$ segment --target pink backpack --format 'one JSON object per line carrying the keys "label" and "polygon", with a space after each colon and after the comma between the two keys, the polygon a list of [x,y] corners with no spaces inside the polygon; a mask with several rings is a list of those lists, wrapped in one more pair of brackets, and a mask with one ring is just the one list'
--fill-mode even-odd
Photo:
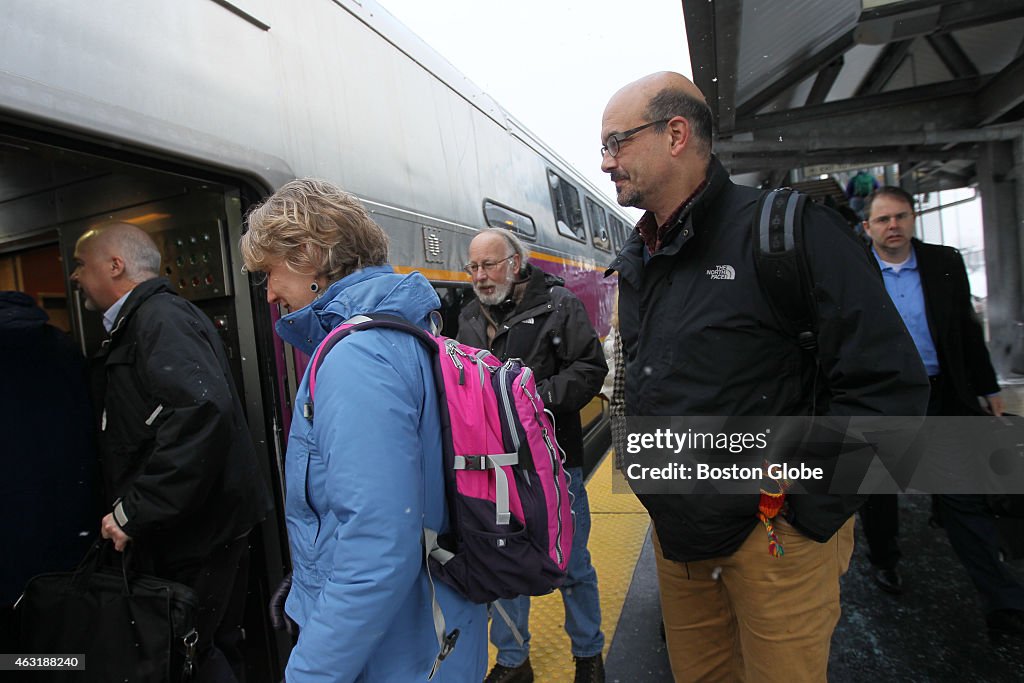
{"label": "pink backpack", "polygon": [[475,603],[488,603],[500,598],[547,594],[564,583],[574,529],[567,479],[552,420],[537,391],[532,371],[515,358],[503,363],[489,352],[471,347],[442,336],[434,336],[403,319],[383,314],[353,317],[330,332],[311,359],[307,413],[311,418],[318,370],[330,348],[352,333],[380,327],[413,334],[430,352],[439,400],[446,493],[451,524],[449,533],[439,537],[435,531],[424,529],[429,572]]}

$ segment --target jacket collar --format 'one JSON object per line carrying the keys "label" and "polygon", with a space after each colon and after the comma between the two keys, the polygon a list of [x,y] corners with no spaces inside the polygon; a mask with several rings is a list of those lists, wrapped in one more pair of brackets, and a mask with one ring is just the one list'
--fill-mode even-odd
{"label": "jacket collar", "polygon": [[531,264],[527,264],[525,290],[521,299],[512,311],[499,324],[495,324],[490,313],[493,307],[486,307],[477,299],[467,305],[467,316],[474,324],[479,324],[482,335],[486,338],[487,325],[494,325],[496,337],[501,335],[510,327],[521,321],[543,312],[550,307],[550,289],[556,286],[564,286],[564,280],[557,276],[547,273]]}
{"label": "jacket collar", "polygon": [[[731,183],[729,176],[716,155],[712,155],[709,163],[704,187],[680,213],[666,232],[660,249],[654,256],[662,257],[675,256],[682,246],[693,237],[696,229],[713,229],[713,225],[706,222],[705,218],[720,195]],[[633,233],[618,255],[605,272],[606,277],[617,271],[635,286],[639,286],[643,266],[645,262],[645,252],[646,246],[638,230],[634,229]]]}
{"label": "jacket collar", "polygon": [[160,277],[156,277],[138,284],[132,289],[115,319],[109,334],[109,339],[113,340],[120,335],[127,321],[143,303],[153,296],[159,293],[164,293],[179,296],[167,279]]}
{"label": "jacket collar", "polygon": [[516,313],[529,310],[541,304],[546,304],[548,299],[548,291],[554,286],[563,286],[565,281],[556,276],[547,273],[529,263],[527,267],[528,281],[522,299],[516,309]]}
{"label": "jacket collar", "polygon": [[406,275],[396,274],[390,264],[363,268],[329,285],[323,295],[310,304],[279,319],[274,328],[282,339],[304,353],[311,354],[331,330],[356,315],[378,313],[399,316],[425,329],[432,311],[440,308],[440,300],[422,273],[414,272]]}
{"label": "jacket collar", "polygon": [[709,229],[715,227],[711,224],[706,223],[704,219],[725,188],[731,183],[728,174],[716,156],[712,155],[709,163],[704,187],[680,214],[673,225],[667,231],[661,248],[657,254],[668,256],[675,255],[683,245],[692,238],[696,229]]}

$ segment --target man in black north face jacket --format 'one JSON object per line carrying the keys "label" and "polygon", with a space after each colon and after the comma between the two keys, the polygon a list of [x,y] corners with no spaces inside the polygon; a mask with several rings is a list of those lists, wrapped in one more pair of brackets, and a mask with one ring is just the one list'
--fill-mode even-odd
{"label": "man in black north face jacket", "polygon": [[201,680],[233,681],[242,663],[221,653],[237,642],[242,615],[228,612],[244,607],[249,530],[266,518],[271,508],[270,494],[249,433],[222,342],[208,317],[174,291],[165,279],[156,277],[162,257],[147,233],[130,224],[112,223],[88,231],[77,241],[72,279],[84,293],[87,308],[101,313],[109,336],[92,361],[93,391],[99,418],[101,468],[110,512],[101,521],[101,534],[122,551],[130,542],[138,569],[191,586],[198,596],[198,663]]}
{"label": "man in black north face jacket", "polygon": [[[602,117],[603,169],[615,184],[619,204],[647,210],[610,269],[619,273],[619,320],[626,361],[626,416],[783,416],[815,413],[819,375],[827,386],[827,414],[838,416],[924,415],[929,384],[911,339],[857,241],[839,216],[808,201],[804,217],[804,249],[816,300],[817,357],[811,359],[773,313],[754,268],[752,225],[760,191],[735,185],[711,151],[712,116],[699,89],[684,76],[668,72],[654,74],[622,88],[611,98]],[[771,556],[768,529],[759,523],[760,495],[680,494],[640,495],[652,518],[670,661],[676,680],[818,681],[826,678],[829,641],[839,615],[839,577],[850,561],[857,496],[787,495],[782,511],[771,519],[785,554]]]}

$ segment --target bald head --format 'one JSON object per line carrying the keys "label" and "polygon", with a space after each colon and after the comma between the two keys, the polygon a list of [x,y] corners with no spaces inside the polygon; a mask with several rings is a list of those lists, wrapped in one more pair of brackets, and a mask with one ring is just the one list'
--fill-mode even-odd
{"label": "bald head", "polygon": [[710,155],[712,138],[712,116],[703,93],[690,79],[678,73],[665,71],[651,74],[624,86],[611,97],[605,111],[629,111],[637,114],[646,121],[664,121],[680,116],[688,121],[698,150],[705,159]]}
{"label": "bald head", "polygon": [[634,98],[642,102],[649,102],[662,92],[666,90],[672,90],[706,104],[705,96],[692,81],[679,73],[664,71],[650,74],[624,86],[612,96],[609,106],[620,97]]}
{"label": "bald head", "polygon": [[79,243],[87,241],[95,248],[106,254],[124,259],[125,275],[136,284],[158,276],[161,262],[161,255],[155,243],[147,233],[133,224],[121,222],[112,222],[91,229],[80,238]]}
{"label": "bald head", "polygon": [[85,294],[87,308],[91,310],[104,311],[138,284],[158,276],[161,259],[160,251],[146,232],[129,223],[113,222],[92,228],[82,235],[77,242],[74,256],[76,265],[71,278]]}
{"label": "bald head", "polygon": [[691,80],[675,72],[657,72],[625,85],[611,97],[602,117],[601,140],[607,151],[603,154],[602,167],[615,183],[619,204],[654,211],[659,220],[667,217],[705,178],[711,153],[712,137],[712,116],[703,94]]}

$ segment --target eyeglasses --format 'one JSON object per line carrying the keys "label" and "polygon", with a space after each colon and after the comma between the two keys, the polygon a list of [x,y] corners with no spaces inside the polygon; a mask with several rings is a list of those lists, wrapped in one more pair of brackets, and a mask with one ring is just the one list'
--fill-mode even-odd
{"label": "eyeglasses", "polygon": [[493,272],[504,263],[515,257],[516,253],[498,261],[485,261],[481,263],[470,262],[466,264],[463,269],[471,275],[475,275],[478,270],[482,268],[485,273],[489,274]]}
{"label": "eyeglasses", "polygon": [[607,155],[613,158],[619,153],[621,144],[631,137],[645,129],[655,125],[667,123],[670,119],[653,121],[620,133],[614,133],[609,135],[601,149],[602,158]]}
{"label": "eyeglasses", "polygon": [[874,225],[880,226],[887,225],[890,221],[894,219],[898,222],[902,223],[912,216],[911,212],[901,212],[893,215],[884,215],[873,217],[868,221]]}

